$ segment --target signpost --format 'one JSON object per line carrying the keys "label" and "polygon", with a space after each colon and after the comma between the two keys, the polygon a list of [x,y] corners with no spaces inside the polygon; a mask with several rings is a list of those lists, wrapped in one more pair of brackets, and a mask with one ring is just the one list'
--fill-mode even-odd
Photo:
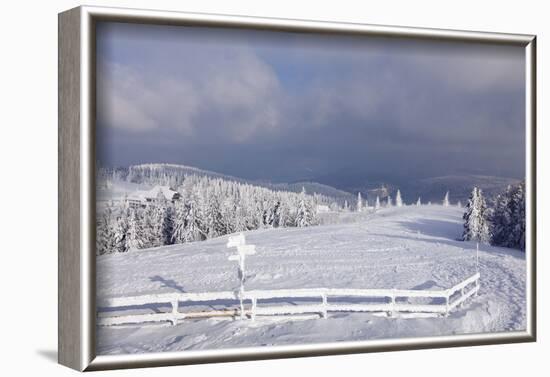
{"label": "signpost", "polygon": [[237,249],[237,254],[229,256],[228,260],[238,262],[238,275],[240,282],[240,286],[238,294],[239,299],[240,303],[240,317],[243,318],[245,317],[244,312],[243,295],[244,297],[244,286],[246,278],[245,273],[245,260],[247,255],[251,255],[255,254],[255,245],[247,245],[245,237],[243,233],[238,234],[240,235],[229,237],[227,244],[227,248],[236,247]]}

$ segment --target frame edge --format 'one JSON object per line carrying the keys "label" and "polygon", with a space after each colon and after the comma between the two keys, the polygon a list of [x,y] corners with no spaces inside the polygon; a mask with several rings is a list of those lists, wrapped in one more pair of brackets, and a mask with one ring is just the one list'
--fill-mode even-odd
{"label": "frame edge", "polygon": [[82,6],[83,11],[91,17],[106,22],[139,23],[180,26],[184,24],[188,26],[214,27],[273,30],[285,32],[295,32],[306,33],[366,35],[377,37],[423,39],[447,41],[498,44],[522,46],[524,47],[530,44],[535,35],[525,34],[433,28],[414,26],[400,26],[319,20],[294,19],[228,14],[185,12],[172,10],[168,11],[153,9],[146,9],[100,6]]}
{"label": "frame edge", "polygon": [[526,102],[527,122],[526,126],[530,133],[528,143],[528,147],[530,147],[530,153],[526,157],[530,163],[528,172],[526,169],[526,174],[530,178],[528,192],[529,197],[527,205],[530,210],[530,214],[529,219],[530,223],[530,264],[531,274],[529,283],[531,304],[530,307],[530,324],[529,328],[532,342],[537,342],[537,232],[537,209],[536,205],[537,199],[537,100],[537,36],[532,34],[530,42],[525,46],[526,52],[526,71],[527,69],[526,81],[528,88]]}
{"label": "frame edge", "polygon": [[80,87],[81,49],[80,37],[81,15],[80,8],[74,8],[58,14],[58,363],[73,369],[82,370],[80,353],[82,349],[80,335],[82,321],[80,303],[81,299],[80,290],[81,281],[80,276],[80,158]]}
{"label": "frame edge", "polygon": [[[324,356],[346,354],[484,345],[532,342],[536,341],[536,226],[529,235],[533,240],[531,325],[523,332],[493,339],[465,339],[450,342],[432,339],[428,345],[420,342],[404,345],[347,345],[339,349],[275,350],[264,352],[247,352],[243,354],[193,355],[144,355],[123,357],[101,356],[95,354],[93,334],[95,327],[95,313],[86,313],[87,309],[95,310],[95,255],[86,249],[94,244],[81,233],[93,220],[90,212],[86,219],[81,219],[93,195],[86,190],[95,190],[93,174],[83,181],[81,175],[86,175],[93,172],[93,156],[85,156],[86,148],[94,153],[92,145],[95,136],[93,132],[94,85],[92,73],[95,69],[93,48],[96,21],[167,24],[251,28],[265,28],[273,30],[307,32],[337,32],[344,29],[344,33],[454,41],[519,45],[527,49],[532,59],[530,67],[531,101],[527,105],[533,113],[527,125],[533,131],[529,140],[532,144],[533,179],[530,204],[535,208],[536,159],[536,35],[528,35],[386,26],[361,24],[204,14],[87,6],[83,6],[59,14],[59,57],[59,120],[59,166],[59,249],[59,316],[59,363],[81,371],[93,371],[111,369],[134,368],[286,358]],[[66,37],[76,44],[70,52],[76,54],[76,66],[71,67],[77,79],[64,85],[70,84],[74,97],[64,98],[62,94],[62,78],[67,79],[67,72],[62,71],[62,50],[68,48],[61,31],[63,17],[75,23],[77,30]],[[61,314],[67,315],[73,309],[79,311],[71,313],[76,317],[78,326],[63,331],[62,327],[75,325],[61,322]],[[77,282],[71,293],[77,291],[75,296],[66,296],[67,305],[62,305],[61,284],[70,285]],[[71,362],[62,362],[61,333],[77,346],[65,351],[64,357]],[[62,195],[71,185],[76,198],[66,208],[62,204]],[[75,249],[60,251],[71,235],[76,238]],[[60,221],[73,209],[77,211],[68,228]],[[77,259],[76,266],[62,267],[62,260],[68,262],[72,257]],[[76,161],[66,161],[69,149],[76,157]],[[76,116],[72,123],[63,120],[63,116]],[[70,140],[66,137],[68,132],[77,133],[77,137]],[[63,174],[72,173],[73,180],[67,180]],[[536,225],[536,210],[530,213]],[[61,152],[63,142],[67,151],[64,156]]]}

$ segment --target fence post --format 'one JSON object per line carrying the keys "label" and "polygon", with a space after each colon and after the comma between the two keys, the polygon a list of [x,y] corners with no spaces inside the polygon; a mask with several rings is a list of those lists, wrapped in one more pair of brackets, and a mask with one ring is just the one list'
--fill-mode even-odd
{"label": "fence post", "polygon": [[238,295],[240,306],[240,318],[243,319],[245,318],[244,301],[244,287],[242,286],[241,285]]}
{"label": "fence post", "polygon": [[322,314],[321,312],[323,318],[326,319],[327,317],[327,306],[328,302],[327,301],[327,297],[326,293],[323,293],[321,297],[322,297],[322,303],[323,309]]}
{"label": "fence post", "polygon": [[391,308],[389,314],[390,317],[395,317],[395,306],[396,304],[395,289],[392,289],[392,293],[390,294],[391,304]]}
{"label": "fence post", "polygon": [[178,317],[179,310],[178,312],[179,300],[176,298],[174,298],[171,303],[172,305],[172,324],[174,327],[177,323]]}
{"label": "fence post", "polygon": [[255,245],[246,245],[246,240],[244,235],[242,232],[237,236],[229,237],[228,241],[226,245],[227,248],[236,247],[237,249],[237,254],[229,256],[229,260],[238,262],[238,277],[240,281],[240,287],[239,291],[238,298],[240,302],[240,318],[243,319],[245,318],[244,307],[243,298],[244,300],[244,287],[246,279],[245,270],[245,261],[246,255],[251,255],[255,254]]}
{"label": "fence post", "polygon": [[256,314],[257,298],[253,297],[252,300],[251,315],[251,319],[254,320],[255,320]]}

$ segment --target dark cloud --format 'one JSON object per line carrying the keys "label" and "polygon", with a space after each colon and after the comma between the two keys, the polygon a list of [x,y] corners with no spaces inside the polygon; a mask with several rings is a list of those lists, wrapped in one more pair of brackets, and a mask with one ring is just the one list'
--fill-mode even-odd
{"label": "dark cloud", "polygon": [[522,48],[442,42],[283,33],[116,24],[100,24],[98,28],[98,158],[105,165],[124,165],[146,162],[164,162],[181,163],[244,177],[279,180],[317,179],[348,173],[375,179],[397,180],[448,174],[481,174],[520,177],[524,175],[525,134],[524,57]]}

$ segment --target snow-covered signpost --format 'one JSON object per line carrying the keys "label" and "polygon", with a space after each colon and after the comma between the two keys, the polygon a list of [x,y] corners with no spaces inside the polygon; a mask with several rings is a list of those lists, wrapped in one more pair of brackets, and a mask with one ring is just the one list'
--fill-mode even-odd
{"label": "snow-covered signpost", "polygon": [[235,236],[229,237],[227,244],[227,248],[236,247],[237,249],[237,254],[229,256],[229,261],[238,261],[238,275],[240,282],[239,294],[238,295],[240,303],[240,314],[241,318],[245,318],[244,312],[244,308],[243,299],[244,295],[245,273],[245,260],[247,255],[251,255],[255,254],[255,245],[246,245],[246,240],[244,234],[240,233],[239,235]]}
{"label": "snow-covered signpost", "polygon": [[476,273],[479,273],[479,242],[477,242],[476,245]]}
{"label": "snow-covered signpost", "polygon": [[[476,273],[479,274],[479,242],[477,242],[476,245]],[[479,291],[479,279],[476,280],[476,285],[477,289],[475,295],[477,295]]]}

